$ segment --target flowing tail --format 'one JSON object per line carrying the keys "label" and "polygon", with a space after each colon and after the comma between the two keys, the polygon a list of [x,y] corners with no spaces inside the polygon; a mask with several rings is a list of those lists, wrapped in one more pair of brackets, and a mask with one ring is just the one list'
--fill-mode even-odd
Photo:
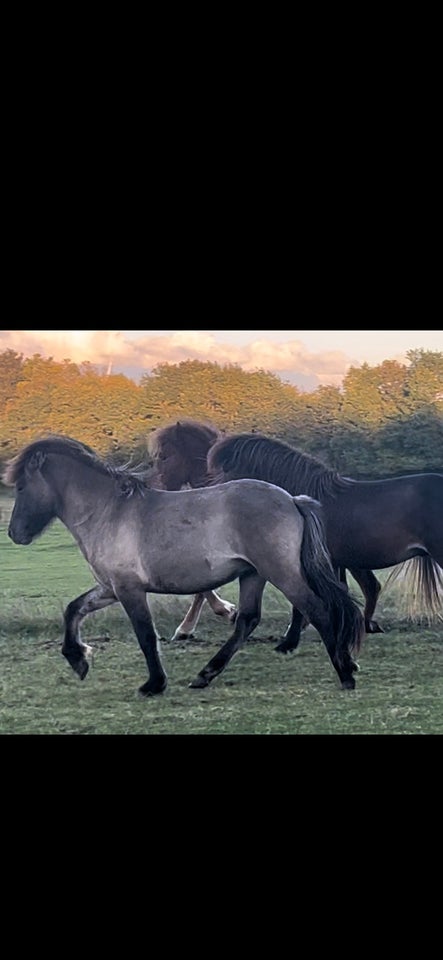
{"label": "flowing tail", "polygon": [[317,501],[303,495],[293,497],[294,503],[304,518],[304,529],[301,550],[301,562],[309,586],[321,599],[327,608],[337,640],[337,659],[342,664],[344,655],[358,653],[365,633],[364,618],[355,600],[349,595],[345,586],[340,583],[335,573],[327,546],[325,528],[321,515],[322,505]]}
{"label": "flowing tail", "polygon": [[407,616],[412,620],[419,619],[423,612],[430,620],[443,619],[443,570],[429,554],[424,554],[410,559],[394,567],[387,578],[383,587],[383,592],[400,577],[402,577],[402,584],[407,592]]}

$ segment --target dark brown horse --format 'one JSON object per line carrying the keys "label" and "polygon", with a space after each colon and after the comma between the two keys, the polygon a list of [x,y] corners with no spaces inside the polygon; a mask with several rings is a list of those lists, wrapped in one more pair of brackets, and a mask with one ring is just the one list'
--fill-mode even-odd
{"label": "dark brown horse", "polygon": [[[344,477],[286,443],[255,433],[234,434],[224,437],[216,428],[186,420],[157,431],[149,442],[160,481],[166,489],[178,489],[185,483],[195,486],[247,477],[275,483],[293,494],[303,492],[323,502],[328,547],[334,563],[344,581],[346,567],[360,586],[365,597],[365,627],[367,633],[384,632],[372,618],[381,586],[372,571],[397,565],[411,559],[408,574],[414,581],[414,592],[429,614],[434,615],[442,611],[439,590],[443,585],[443,476],[439,474],[417,474],[374,481],[359,481]],[[284,642],[288,649],[294,649],[298,642],[301,618],[296,611]],[[206,473],[204,467],[204,450],[207,455]]]}

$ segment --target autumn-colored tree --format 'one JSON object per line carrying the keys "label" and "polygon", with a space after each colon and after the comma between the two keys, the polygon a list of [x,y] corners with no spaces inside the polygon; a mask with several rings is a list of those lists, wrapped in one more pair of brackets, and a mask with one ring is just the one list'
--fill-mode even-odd
{"label": "autumn-colored tree", "polygon": [[410,408],[416,409],[420,404],[435,404],[437,409],[443,412],[443,352],[437,351],[411,350],[406,353],[410,363],[407,375],[407,385],[410,404]]}
{"label": "autumn-colored tree", "polygon": [[20,378],[23,365],[23,355],[18,353],[14,350],[9,348],[0,353],[0,416],[4,415],[7,402],[11,400],[14,396],[17,383]]}
{"label": "autumn-colored tree", "polygon": [[338,387],[327,385],[321,385],[315,391],[301,395],[296,415],[287,434],[286,440],[297,448],[319,459],[328,466],[334,466],[334,442],[341,420],[342,395]]}
{"label": "autumn-colored tree", "polygon": [[291,415],[291,407],[298,395],[297,389],[284,385],[277,376],[263,370],[247,372],[235,364],[220,365],[214,362],[203,362],[189,359],[178,364],[160,363],[151,373],[142,376],[141,387],[144,392],[144,415],[151,429],[184,416],[192,418],[211,421],[221,428],[231,432],[243,430],[272,430],[278,420],[282,422]]}
{"label": "autumn-colored tree", "polygon": [[364,424],[376,426],[386,420],[406,414],[409,409],[407,401],[407,366],[392,359],[372,367],[365,363],[359,368],[351,367],[346,376],[343,383],[343,395],[342,414],[344,419],[356,426]]}
{"label": "autumn-colored tree", "polygon": [[389,360],[375,366],[351,367],[341,389],[327,385],[305,394],[266,370],[244,371],[239,365],[187,360],[177,364],[161,363],[137,385],[122,374],[106,375],[90,363],[76,364],[67,359],[61,362],[38,355],[25,359],[10,349],[0,354],[0,458],[3,462],[27,443],[48,432],[64,433],[89,444],[100,454],[128,460],[132,454],[145,459],[148,432],[183,416],[211,422],[229,432],[256,431],[284,440],[347,476],[372,478],[422,470],[443,470],[443,352],[410,350],[405,364]]}
{"label": "autumn-colored tree", "polygon": [[20,380],[17,384],[14,397],[7,403],[0,434],[9,455],[39,436],[48,433],[59,433],[72,436],[94,447],[101,454],[120,447],[128,448],[134,444],[144,427],[143,422],[137,420],[140,390],[134,382],[121,374],[108,376],[98,373],[91,364],[84,364],[80,367],[68,360],[58,363],[51,358],[45,359],[39,355],[35,355],[24,363]]}
{"label": "autumn-colored tree", "polygon": [[58,413],[58,404],[54,400],[54,396],[60,388],[60,384],[67,380],[72,381],[79,376],[78,368],[68,360],[61,364],[54,361],[51,357],[46,359],[37,354],[32,357],[24,360],[14,393],[6,403],[1,431],[3,443],[14,451],[29,442],[42,432],[58,431],[54,413]]}

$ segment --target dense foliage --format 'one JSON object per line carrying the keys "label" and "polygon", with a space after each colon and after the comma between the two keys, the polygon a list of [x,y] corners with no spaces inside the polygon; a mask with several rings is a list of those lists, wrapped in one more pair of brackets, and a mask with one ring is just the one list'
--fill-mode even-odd
{"label": "dense foliage", "polygon": [[282,439],[343,473],[358,478],[372,478],[417,471],[443,471],[443,352],[409,350],[407,365],[389,359],[376,366],[351,367],[341,387],[324,386],[306,394],[264,369],[246,373],[238,365],[190,360],[175,364],[161,363],[137,383],[122,374],[107,375],[88,363],[74,364],[68,358],[61,363],[37,354],[28,359],[10,349],[0,354],[0,466],[26,444],[47,431],[68,434],[93,446],[99,453],[124,459],[146,453],[146,440],[151,430],[185,416],[208,421],[230,432],[255,430]]}

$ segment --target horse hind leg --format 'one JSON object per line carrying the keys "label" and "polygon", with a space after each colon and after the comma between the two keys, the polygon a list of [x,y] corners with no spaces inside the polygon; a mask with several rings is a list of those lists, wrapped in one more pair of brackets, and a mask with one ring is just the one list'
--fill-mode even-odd
{"label": "horse hind leg", "polygon": [[350,568],[350,572],[354,579],[359,585],[365,597],[364,617],[365,623],[365,630],[367,634],[384,633],[377,621],[372,618],[381,589],[381,585],[371,570],[365,570]]}
{"label": "horse hind leg", "polygon": [[196,627],[199,620],[202,609],[206,601],[206,595],[203,593],[197,593],[194,597],[190,607],[183,621],[177,627],[171,639],[172,641],[192,639]]}
{"label": "horse hind leg", "polygon": [[355,680],[353,674],[358,671],[358,664],[354,661],[349,652],[343,653],[341,659],[338,658],[337,651],[337,641],[332,628],[328,614],[322,600],[310,591],[311,595],[307,599],[307,604],[302,608],[312,624],[318,631],[323,641],[332,664],[341,682],[342,689],[346,690],[355,688]]}
{"label": "horse hind leg", "polygon": [[236,606],[228,601],[224,600],[214,591],[210,591],[204,594],[215,615],[221,617],[231,623],[234,623],[237,615],[237,610]]}
{"label": "horse hind leg", "polygon": [[[290,653],[296,650],[300,641],[301,630],[305,624],[309,622],[298,609],[294,607],[291,622],[283,638],[275,647],[275,651],[284,654]],[[325,640],[323,632],[329,633],[329,627],[322,619],[321,624],[316,616],[316,622],[312,621],[313,626],[317,629],[326,645],[331,660],[335,669],[337,669],[335,659],[333,654],[334,644]],[[351,673],[358,672],[359,668],[358,664],[350,655],[349,664]],[[349,688],[353,688],[352,683]],[[338,670],[340,678],[342,678]]]}
{"label": "horse hind leg", "polygon": [[[285,654],[295,651],[298,647],[301,636],[301,631],[309,624],[309,620],[295,607],[293,607],[291,621],[283,638],[274,649],[278,652]],[[347,589],[346,572],[344,568],[338,568],[337,575]],[[355,663],[355,670],[359,669]]]}
{"label": "horse hind leg", "polygon": [[[293,621],[295,611],[299,611],[297,619],[300,623],[303,616],[313,625],[320,635],[325,646],[332,664],[341,682],[342,689],[355,689],[355,683],[353,674],[358,670],[358,666],[346,650],[339,659],[337,648],[337,640],[326,606],[322,600],[308,585],[302,577],[298,577],[294,585],[294,579],[292,575],[290,580],[286,577],[281,578],[278,583],[274,580],[274,584],[281,590],[293,606]],[[278,652],[289,652],[283,648]]]}
{"label": "horse hind leg", "polygon": [[295,651],[299,645],[301,630],[307,622],[303,614],[295,607],[292,608],[292,618],[287,630],[283,638],[274,649],[278,652],[285,654]]}
{"label": "horse hind leg", "polygon": [[228,640],[208,662],[189,685],[192,688],[204,688],[223,670],[247,638],[258,625],[261,618],[261,605],[263,592],[266,581],[254,571],[249,571],[239,577],[239,605],[234,632]]}
{"label": "horse hind leg", "polygon": [[208,591],[208,592],[196,594],[188,611],[184,619],[177,628],[171,639],[174,641],[191,639],[197,626],[204,603],[207,601],[216,615],[222,617],[232,623],[235,619],[237,611],[235,605],[222,599],[215,591]]}
{"label": "horse hind leg", "polygon": [[[309,619],[298,611],[296,607],[293,607],[291,621],[283,638],[274,649],[278,652],[285,654],[295,651],[299,644],[301,636],[301,631],[305,629],[309,624]],[[347,591],[346,569],[338,566],[335,570],[337,577]],[[355,663],[355,670],[358,670],[358,665]]]}
{"label": "horse hind leg", "polygon": [[111,588],[101,585],[97,585],[69,603],[64,613],[65,631],[64,639],[61,651],[63,655],[68,661],[73,670],[77,673],[81,680],[85,679],[89,669],[87,658],[92,654],[92,648],[80,639],[80,625],[83,619],[89,614],[116,602],[116,597]]}

